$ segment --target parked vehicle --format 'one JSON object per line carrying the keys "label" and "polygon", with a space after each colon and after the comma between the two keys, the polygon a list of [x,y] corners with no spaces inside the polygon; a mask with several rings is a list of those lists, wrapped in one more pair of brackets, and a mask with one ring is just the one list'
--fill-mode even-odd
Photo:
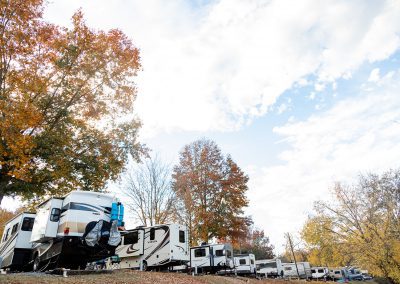
{"label": "parked vehicle", "polygon": [[347,276],[348,280],[352,281],[357,280],[355,281],[360,281],[364,280],[364,278],[361,272],[361,270],[355,267],[347,267],[346,269],[348,273],[349,274]]}
{"label": "parked vehicle", "polygon": [[297,262],[297,270],[295,263],[282,263],[283,271],[284,273],[284,277],[289,278],[295,278],[299,277],[303,279],[307,279],[311,278],[311,268],[309,262]]}
{"label": "parked vehicle", "polygon": [[215,273],[222,272],[229,273],[233,271],[234,267],[232,246],[229,244],[203,244],[203,245],[190,248],[190,266],[191,270],[195,273]]}
{"label": "parked vehicle", "polygon": [[258,276],[263,277],[270,278],[268,277],[274,278],[278,277],[283,276],[283,269],[281,260],[278,258],[276,259],[271,259],[257,260],[255,261],[256,265],[257,273]]}
{"label": "parked vehicle", "polygon": [[252,274],[256,275],[255,255],[253,254],[241,254],[239,255],[235,255],[234,257],[234,261],[235,269],[236,273],[241,275]]}
{"label": "parked vehicle", "polygon": [[173,266],[177,266],[189,263],[189,258],[188,231],[186,226],[177,224],[168,224],[164,225],[157,225],[149,227],[138,227],[134,229],[123,232],[121,245],[116,248],[116,253],[121,259],[120,268],[134,268],[144,270],[156,268],[161,269],[165,268],[172,269]]}
{"label": "parked vehicle", "polygon": [[29,263],[31,259],[32,245],[30,241],[35,215],[37,214],[29,212],[23,212],[9,220],[5,226],[2,238],[0,244],[0,269],[7,269],[11,271],[23,271],[30,270]]}
{"label": "parked vehicle", "polygon": [[328,278],[335,281],[340,280],[342,280],[347,278],[348,273],[345,269],[339,268],[330,268],[329,271],[329,276]]}
{"label": "parked vehicle", "polygon": [[120,242],[121,238],[118,226],[123,226],[123,205],[111,196],[105,194],[86,191],[74,191],[61,198],[54,197],[47,200],[38,206],[36,217],[34,223],[30,240],[33,245],[32,250],[33,270],[45,270],[51,267],[78,268],[85,268],[87,262],[94,261],[114,255],[115,249]]}
{"label": "parked vehicle", "polygon": [[311,275],[312,279],[327,279],[329,275],[329,269],[326,267],[312,267],[311,270]]}

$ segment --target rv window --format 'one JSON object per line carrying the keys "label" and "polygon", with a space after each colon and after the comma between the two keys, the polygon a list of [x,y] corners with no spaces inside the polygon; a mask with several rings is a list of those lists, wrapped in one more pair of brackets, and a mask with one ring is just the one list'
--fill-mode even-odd
{"label": "rv window", "polygon": [[292,270],[292,267],[285,267],[284,270],[288,270],[286,271]]}
{"label": "rv window", "polygon": [[156,229],[152,228],[150,230],[150,240],[154,240],[155,238],[155,230]]}
{"label": "rv window", "polygon": [[10,228],[8,228],[5,235],[4,234],[3,242],[7,240],[8,239],[8,235],[10,230]]}
{"label": "rv window", "polygon": [[254,264],[254,260],[252,259],[250,260],[251,264],[255,265]]}
{"label": "rv window", "polygon": [[58,208],[53,208],[51,212],[50,221],[57,222],[59,221],[60,217],[61,210]]}
{"label": "rv window", "polygon": [[231,257],[232,255],[232,254],[231,250],[226,250],[227,256],[227,257]]}
{"label": "rv window", "polygon": [[185,243],[185,232],[181,230],[179,232],[179,242],[181,243]]}
{"label": "rv window", "polygon": [[240,259],[239,262],[240,265],[245,265],[246,263],[246,259]]}
{"label": "rv window", "polygon": [[324,273],[324,270],[322,269],[318,269],[318,273]]}
{"label": "rv window", "polygon": [[311,273],[316,273],[316,270],[315,269],[311,269]]}
{"label": "rv window", "polygon": [[219,257],[224,255],[224,254],[223,250],[216,250],[215,253],[215,255]]}
{"label": "rv window", "polygon": [[262,266],[263,264],[263,268],[277,268],[277,263],[275,262],[271,262],[267,263],[263,263]]}
{"label": "rv window", "polygon": [[124,243],[125,245],[130,244],[134,244],[138,243],[138,231],[133,231],[135,232],[128,233],[128,234],[124,236]]}
{"label": "rv window", "polygon": [[32,230],[34,223],[34,218],[29,217],[25,217],[23,220],[21,228],[22,231],[32,231]]}
{"label": "rv window", "polygon": [[202,257],[206,256],[206,250],[203,248],[198,248],[200,249],[195,249],[195,257]]}
{"label": "rv window", "polygon": [[11,234],[14,234],[17,230],[19,223],[16,224],[15,223],[12,229]]}

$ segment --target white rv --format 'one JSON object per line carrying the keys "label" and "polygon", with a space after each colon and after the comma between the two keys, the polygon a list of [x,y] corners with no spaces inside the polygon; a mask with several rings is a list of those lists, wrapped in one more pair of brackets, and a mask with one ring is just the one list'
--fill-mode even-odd
{"label": "white rv", "polygon": [[231,271],[234,269],[233,254],[232,246],[229,244],[206,244],[190,248],[190,266],[191,270],[195,273],[215,273],[225,271]]}
{"label": "white rv", "polygon": [[108,257],[114,254],[115,248],[119,245],[121,238],[118,226],[123,226],[123,206],[115,199],[111,196],[100,193],[85,191],[74,191],[61,198],[51,198],[38,206],[37,212],[30,240],[33,244],[32,258],[34,270],[43,270],[52,267],[79,268],[84,268],[88,262]]}
{"label": "white rv", "polygon": [[173,266],[177,266],[188,263],[189,259],[188,231],[186,226],[177,224],[168,224],[164,225],[157,225],[149,227],[141,227],[123,232],[121,245],[117,247],[116,253],[121,259],[120,268],[132,268],[144,270],[156,268],[159,269],[167,268],[172,269]]}
{"label": "white rv", "polygon": [[312,267],[311,270],[311,275],[312,279],[327,279],[329,276],[329,269],[326,267]]}
{"label": "white rv", "polygon": [[9,221],[7,223],[4,229],[3,235],[0,241],[0,269],[8,269],[12,271],[16,271],[31,270],[28,264],[31,258],[32,246],[30,239],[34,222],[35,213],[24,212],[16,216]]}
{"label": "white rv", "polygon": [[279,277],[284,275],[283,270],[282,263],[280,259],[265,259],[263,260],[256,260],[257,273],[260,277],[264,277],[268,278],[269,277],[274,278]]}
{"label": "white rv", "polygon": [[241,255],[236,255],[234,256],[234,260],[235,270],[237,274],[256,274],[255,254],[239,254]]}
{"label": "white rv", "polygon": [[311,268],[309,262],[297,262],[297,270],[295,263],[282,263],[283,270],[284,274],[284,277],[291,278],[298,278],[300,275],[300,278],[305,279],[310,279],[311,277]]}

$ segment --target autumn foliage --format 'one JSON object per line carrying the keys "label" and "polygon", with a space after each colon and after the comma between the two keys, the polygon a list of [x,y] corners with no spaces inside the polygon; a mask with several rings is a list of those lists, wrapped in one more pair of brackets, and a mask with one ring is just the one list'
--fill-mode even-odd
{"label": "autumn foliage", "polygon": [[234,242],[246,233],[246,226],[251,222],[249,218],[243,216],[243,208],[248,205],[248,201],[245,195],[248,189],[247,184],[248,178],[230,156],[224,157],[215,142],[204,139],[193,142],[185,146],[180,154],[179,164],[174,167],[172,178],[173,187],[176,193],[177,199],[176,205],[178,220],[188,226],[190,232],[192,245],[202,241],[206,242],[212,238],[216,238]]}
{"label": "autumn foliage", "polygon": [[42,0],[12,0],[0,2],[0,108],[0,202],[4,195],[20,195],[26,198],[38,198],[43,195],[62,194],[74,189],[93,190],[100,190],[107,180],[116,178],[123,166],[128,153],[138,160],[143,148],[137,141],[137,132],[140,124],[132,115],[136,91],[133,79],[140,68],[139,51],[120,30],[100,31],[91,30],[86,24],[80,10],[72,16],[72,28],[68,29],[45,22],[42,18],[44,5]]}
{"label": "autumn foliage", "polygon": [[309,252],[309,261],[316,265],[338,266],[351,265],[357,265],[367,270],[375,276],[380,276],[390,279],[395,283],[400,283],[400,171],[389,171],[380,176],[374,175],[361,176],[359,182],[354,186],[346,186],[339,183],[335,185],[333,202],[319,202],[316,206],[316,214],[308,220],[303,229],[302,234],[303,239]]}

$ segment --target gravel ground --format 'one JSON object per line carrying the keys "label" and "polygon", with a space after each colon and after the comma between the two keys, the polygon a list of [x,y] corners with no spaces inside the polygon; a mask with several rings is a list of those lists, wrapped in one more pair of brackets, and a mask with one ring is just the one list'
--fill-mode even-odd
{"label": "gravel ground", "polygon": [[[152,283],[161,284],[167,283],[176,284],[225,284],[264,283],[275,284],[306,283],[303,281],[262,280],[252,279],[241,277],[227,277],[210,275],[193,277],[193,276],[181,273],[139,272],[141,271],[125,270],[121,270],[119,271],[114,271],[110,274],[84,275],[72,275],[65,278],[61,276],[42,273],[19,273],[4,275],[0,275],[0,283],[10,283],[14,284],[31,283],[88,283],[99,284],[103,283],[112,284],[133,283],[148,284]],[[312,282],[316,284],[319,282]]]}

